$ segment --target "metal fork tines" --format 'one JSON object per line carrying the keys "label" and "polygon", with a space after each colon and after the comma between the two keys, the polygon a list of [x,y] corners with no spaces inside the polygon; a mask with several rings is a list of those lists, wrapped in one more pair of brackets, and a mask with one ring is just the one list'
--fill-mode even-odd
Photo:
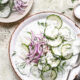
{"label": "metal fork tines", "polygon": [[[72,69],[70,69],[66,80],[68,80],[71,73],[73,69],[77,68],[79,65],[80,67],[80,54],[79,52],[78,57],[76,61],[76,63],[72,68]],[[77,76],[79,79],[75,79],[77,80],[80,80],[80,74],[80,72]]]}

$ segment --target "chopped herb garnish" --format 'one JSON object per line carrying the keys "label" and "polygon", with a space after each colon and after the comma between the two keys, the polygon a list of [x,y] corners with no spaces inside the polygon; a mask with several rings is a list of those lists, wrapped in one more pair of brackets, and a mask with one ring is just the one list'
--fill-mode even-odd
{"label": "chopped herb garnish", "polygon": [[73,4],[76,0],[71,0]]}
{"label": "chopped herb garnish", "polygon": [[27,32],[27,33],[31,35],[31,32]]}
{"label": "chopped herb garnish", "polygon": [[38,25],[40,25],[44,26],[44,23],[42,23],[38,22]]}
{"label": "chopped herb garnish", "polygon": [[38,25],[40,25],[44,27],[47,27],[47,23],[45,22],[46,23],[40,22],[42,23],[38,22]]}
{"label": "chopped herb garnish", "polygon": [[74,9],[72,8],[67,8],[72,11]]}
{"label": "chopped herb garnish", "polygon": [[45,23],[45,27],[47,27],[48,26],[46,22]]}
{"label": "chopped herb garnish", "polygon": [[24,46],[28,48],[30,47],[24,43],[22,43],[22,46]]}
{"label": "chopped herb garnish", "polygon": [[66,64],[66,62],[63,62],[62,65],[63,70],[64,68],[64,67]]}
{"label": "chopped herb garnish", "polygon": [[12,55],[12,56],[16,55],[16,51],[14,51]]}

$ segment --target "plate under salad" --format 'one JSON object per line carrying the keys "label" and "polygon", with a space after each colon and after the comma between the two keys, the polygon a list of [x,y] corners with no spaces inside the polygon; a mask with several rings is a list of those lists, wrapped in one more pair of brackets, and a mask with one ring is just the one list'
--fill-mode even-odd
{"label": "plate under salad", "polygon": [[[80,46],[80,41],[78,36],[76,35],[80,33],[80,31],[78,27],[76,27],[75,23],[74,23],[69,19],[66,17],[62,15],[57,13],[47,12],[45,13],[41,13],[34,15],[30,17],[22,23],[19,26],[15,31],[12,36],[11,39],[9,50],[10,57],[11,63],[14,69],[18,75],[22,80],[66,80],[69,70],[71,69],[74,64],[75,66],[76,61],[78,57]],[[72,77],[68,80],[73,80],[75,76],[70,76]],[[75,72],[74,73],[75,75]]]}
{"label": "plate under salad", "polygon": [[8,23],[13,22],[15,22],[21,19],[26,15],[27,15],[31,8],[33,3],[33,0],[0,0],[0,22]]}

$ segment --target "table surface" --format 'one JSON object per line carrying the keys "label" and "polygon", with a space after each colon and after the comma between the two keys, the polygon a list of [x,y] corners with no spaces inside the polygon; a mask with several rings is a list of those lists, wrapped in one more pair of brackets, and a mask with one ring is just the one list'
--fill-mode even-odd
{"label": "table surface", "polygon": [[[8,24],[4,24],[0,23],[0,80],[7,80],[5,79],[10,80],[19,80],[19,79],[16,75],[11,66],[8,54],[8,48],[10,37],[14,30],[20,23],[20,22],[24,20],[21,20],[21,21],[14,23]],[[73,20],[74,20],[77,25],[80,26],[80,21],[74,18],[73,12],[74,11],[69,8],[74,8],[76,5],[80,3],[80,1],[78,0],[77,0],[73,3],[72,4],[71,0],[34,0],[34,3],[32,8],[28,15],[23,19],[26,19],[27,17],[28,16],[35,13],[45,11],[52,11],[62,13],[63,11],[64,15],[65,15],[72,19]]]}

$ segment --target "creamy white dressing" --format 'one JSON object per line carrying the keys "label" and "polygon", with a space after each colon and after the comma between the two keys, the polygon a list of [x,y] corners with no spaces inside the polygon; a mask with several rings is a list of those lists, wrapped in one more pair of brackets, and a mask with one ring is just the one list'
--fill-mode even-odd
{"label": "creamy white dressing", "polygon": [[[24,75],[20,74],[20,73],[17,69],[16,63],[18,65],[22,63],[23,61],[24,63],[24,57],[25,59],[28,53],[29,53],[27,49],[23,48],[24,47],[20,44],[25,43],[29,44],[30,42],[29,37],[30,39],[31,36],[26,32],[31,32],[32,30],[35,34],[39,34],[44,32],[44,27],[40,25],[37,24],[38,20],[36,21],[35,21],[31,23],[24,28],[22,30],[19,34],[16,40],[15,51],[16,51],[16,55],[12,57],[13,63],[16,65],[14,66],[17,72],[22,78],[24,80],[28,80],[26,79],[31,80],[41,80],[41,79],[39,76],[38,78],[34,76],[30,73],[30,70],[31,66],[35,63],[29,64],[27,64],[24,70],[21,71],[23,72],[27,75]],[[70,66],[66,67],[65,68],[65,69],[62,75],[62,73],[59,73],[56,79],[57,80],[66,80],[67,74],[69,70],[71,67]],[[71,37],[70,35],[71,39],[76,40],[77,39],[76,36],[75,34],[74,36],[75,32],[69,27],[69,25],[64,22],[63,23],[62,29],[63,27],[64,29],[64,26],[68,27],[71,31]],[[71,58],[72,59],[67,60],[67,65],[74,65],[76,61],[77,57],[77,55]],[[77,47],[73,47],[74,50],[74,55],[76,52],[76,55],[79,51],[79,47],[78,49]],[[38,21],[44,22],[47,20],[44,19],[42,19]],[[73,43],[70,44],[73,44],[73,46],[75,46],[76,44],[76,43],[80,43],[76,41],[75,42],[75,43],[74,45]],[[60,53],[55,49],[55,52],[56,50],[58,55]],[[50,60],[49,62],[51,63]],[[27,38],[28,36],[29,38]],[[65,35],[65,32],[64,33]],[[49,60],[49,57],[48,58]]]}

